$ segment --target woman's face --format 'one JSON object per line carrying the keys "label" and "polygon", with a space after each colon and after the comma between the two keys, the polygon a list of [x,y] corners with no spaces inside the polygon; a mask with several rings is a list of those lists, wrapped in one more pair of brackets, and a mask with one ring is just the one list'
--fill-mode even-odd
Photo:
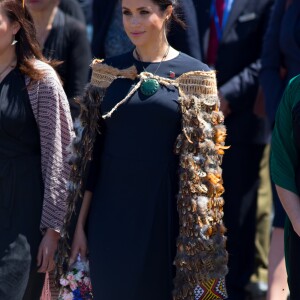
{"label": "woman's face", "polygon": [[160,7],[150,0],[122,0],[122,6],[123,20],[124,28],[126,32],[132,43],[139,47],[150,45],[154,46],[156,44],[165,37],[165,24],[166,18],[170,15],[172,7],[170,6],[164,11],[161,10]]}
{"label": "woman's face", "polygon": [[0,6],[0,56],[11,49],[13,52],[14,47],[10,46],[14,38],[14,35],[18,32],[19,28],[19,24],[11,23],[10,21]]}

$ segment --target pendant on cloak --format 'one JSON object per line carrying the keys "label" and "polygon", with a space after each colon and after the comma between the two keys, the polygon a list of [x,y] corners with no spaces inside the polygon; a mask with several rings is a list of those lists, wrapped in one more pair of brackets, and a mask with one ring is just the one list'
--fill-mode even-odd
{"label": "pendant on cloak", "polygon": [[144,79],[141,85],[141,88],[140,88],[143,95],[147,96],[151,96],[155,94],[158,91],[159,87],[159,83],[156,79],[152,78],[146,78],[148,79]]}

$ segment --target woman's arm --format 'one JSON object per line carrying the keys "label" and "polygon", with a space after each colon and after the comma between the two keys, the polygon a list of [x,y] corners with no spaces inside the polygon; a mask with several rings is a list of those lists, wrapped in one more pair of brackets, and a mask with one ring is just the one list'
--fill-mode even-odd
{"label": "woman's arm", "polygon": [[284,208],[291,222],[295,232],[300,236],[300,197],[294,193],[281,187],[277,185],[276,184],[276,189],[279,197]]}
{"label": "woman's arm", "polygon": [[79,215],[77,221],[77,223],[73,239],[72,244],[71,254],[69,262],[71,264],[75,261],[78,254],[82,257],[86,257],[87,249],[87,241],[85,233],[85,228],[87,217],[92,199],[93,194],[96,184],[100,167],[100,155],[102,147],[103,142],[102,135],[98,132],[93,146],[93,150],[92,159],[89,166],[88,174],[87,179],[85,185],[85,190],[81,207]]}
{"label": "woman's arm", "polygon": [[70,172],[70,166],[67,162],[67,157],[68,153],[67,148],[71,141],[73,136],[72,122],[68,102],[65,94],[58,78],[54,70],[48,65],[39,61],[35,61],[35,67],[44,73],[43,79],[28,86],[28,92],[33,112],[39,129],[41,154],[42,174],[44,185],[44,194],[41,225],[41,229],[44,234],[42,241],[40,245],[37,260],[37,264],[39,267],[39,272],[51,271],[54,266],[54,254],[56,250],[66,209],[67,187],[67,182]]}
{"label": "woman's arm", "polygon": [[87,241],[85,231],[85,227],[87,216],[89,211],[90,205],[92,198],[93,193],[89,191],[85,191],[77,223],[73,239],[70,258],[69,263],[72,264],[76,259],[79,253],[82,258],[85,258],[87,254]]}
{"label": "woman's arm", "polygon": [[37,61],[35,67],[44,72],[44,79],[28,88],[29,97],[39,130],[40,135],[42,174],[44,185],[44,196],[41,223],[41,231],[45,233],[48,227],[57,232],[61,230],[67,207],[67,183],[69,179],[71,168],[67,160],[69,153],[68,148],[74,136],[73,127],[68,101],[60,82],[55,72],[51,67],[44,63]]}
{"label": "woman's arm", "polygon": [[81,207],[79,215],[77,222],[77,226],[75,227],[79,227],[83,229],[85,228],[86,221],[89,210],[90,205],[93,193],[90,191],[85,191]]}

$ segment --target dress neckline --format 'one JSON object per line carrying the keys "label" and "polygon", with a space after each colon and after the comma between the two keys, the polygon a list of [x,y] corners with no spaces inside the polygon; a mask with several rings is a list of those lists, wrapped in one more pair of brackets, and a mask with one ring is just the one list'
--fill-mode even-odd
{"label": "dress neckline", "polygon": [[155,62],[141,61],[135,58],[132,51],[131,55],[134,61],[139,63],[142,64],[150,65],[153,64],[153,65],[162,64],[173,61],[179,58],[182,54],[179,50],[179,53],[174,57],[170,59],[161,61],[162,62]]}
{"label": "dress neckline", "polygon": [[10,77],[13,72],[14,74],[14,70],[15,71],[17,67],[15,67],[9,71],[2,80],[1,82],[0,80],[0,84],[1,86],[4,82],[5,83],[6,80]]}

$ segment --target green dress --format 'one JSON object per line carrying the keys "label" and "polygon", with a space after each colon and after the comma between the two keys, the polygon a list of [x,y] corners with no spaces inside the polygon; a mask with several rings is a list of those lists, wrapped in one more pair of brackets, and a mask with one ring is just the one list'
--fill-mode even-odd
{"label": "green dress", "polygon": [[[300,141],[300,75],[291,80],[287,87],[278,109],[272,138],[271,157],[271,172],[272,178],[275,184],[283,188],[300,196],[300,170],[299,165]],[[285,249],[286,263],[288,275],[288,281],[291,295],[290,300],[299,299],[300,290],[299,281],[300,276],[299,273],[300,261],[299,257],[300,247],[300,239],[293,229],[290,220],[287,218],[285,226]]]}

